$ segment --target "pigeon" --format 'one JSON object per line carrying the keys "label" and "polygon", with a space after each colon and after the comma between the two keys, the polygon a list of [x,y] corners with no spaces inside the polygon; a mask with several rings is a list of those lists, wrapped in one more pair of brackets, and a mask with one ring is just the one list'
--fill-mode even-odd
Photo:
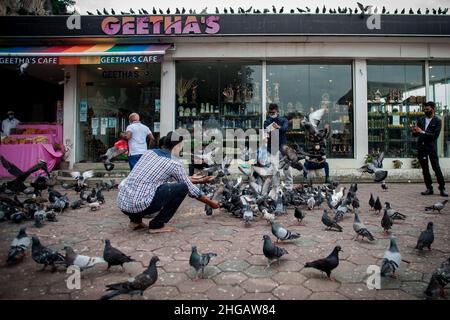
{"label": "pigeon", "polygon": [[201,14],[207,14],[207,7],[206,7],[202,9],[200,13]]}
{"label": "pigeon", "polygon": [[264,240],[263,248],[263,252],[264,256],[268,259],[268,264],[266,268],[268,268],[273,262],[274,261],[279,261],[279,260],[284,254],[288,254],[287,250],[283,248],[278,247],[273,244],[269,236],[267,235],[263,235],[263,242]]}
{"label": "pigeon", "polygon": [[262,211],[263,213],[263,217],[268,223],[269,224],[274,221],[275,221],[275,214],[272,214],[267,211],[267,209],[263,209]]}
{"label": "pigeon", "polygon": [[386,184],[384,180],[381,185],[381,188],[385,191],[387,191],[388,190],[388,186]]}
{"label": "pigeon", "polygon": [[92,211],[98,211],[96,210],[100,209],[100,203],[98,202],[92,202],[94,203],[89,203],[89,207],[91,210]]}
{"label": "pigeon", "polygon": [[87,11],[85,12],[89,15],[94,15],[92,12]]}
{"label": "pigeon", "polygon": [[401,12],[401,14],[405,14],[406,10],[404,7]]}
{"label": "pigeon", "polygon": [[313,210],[315,205],[315,200],[313,196],[311,196],[307,201],[307,205],[309,210]]}
{"label": "pigeon", "polygon": [[331,278],[331,273],[339,264],[339,257],[338,255],[340,251],[343,251],[340,246],[336,246],[333,250],[331,254],[327,257],[323,259],[316,260],[305,264],[305,268],[314,268],[326,273],[328,278],[333,281],[335,280]]}
{"label": "pigeon", "polygon": [[111,246],[110,240],[109,239],[105,239],[105,245],[103,253],[103,258],[108,264],[108,269],[112,266],[114,266],[119,265],[123,267],[123,264],[126,263],[135,261],[135,260],[121,252],[121,251]]}
{"label": "pigeon", "polygon": [[7,263],[9,265],[16,264],[22,261],[30,244],[30,240],[27,234],[26,233],[26,227],[22,227],[19,231],[18,235],[12,240],[10,248],[8,252]]}
{"label": "pigeon", "polygon": [[301,121],[301,123],[313,141],[320,141],[324,138],[325,138],[329,131],[325,130],[319,130],[318,127],[327,109],[325,108],[321,108],[305,116]]}
{"label": "pigeon", "polygon": [[97,9],[96,10],[97,15],[102,15],[102,12]]}
{"label": "pigeon", "polygon": [[385,202],[385,206],[387,210],[388,215],[389,215],[392,220],[405,220],[406,218],[407,217],[403,214],[399,212],[394,209],[392,209],[389,202]]}
{"label": "pigeon", "polygon": [[105,8],[103,10],[103,14],[108,15],[109,15],[109,14]]}
{"label": "pigeon", "polygon": [[115,158],[128,151],[126,150],[128,149],[121,149],[115,147],[115,146],[108,149],[105,154],[101,155],[100,158],[102,161],[106,170],[109,171],[113,170],[114,169],[114,165],[111,161]]}
{"label": "pigeon", "polygon": [[52,222],[56,222],[58,221],[56,217],[56,213],[52,210],[45,212],[45,216],[48,221]]}
{"label": "pigeon", "polygon": [[275,222],[271,222],[271,227],[272,233],[277,239],[277,243],[279,239],[280,240],[284,241],[285,240],[291,240],[299,238],[301,235],[298,233],[289,231]]}
{"label": "pigeon", "polygon": [[43,225],[43,221],[45,220],[46,216],[46,214],[44,210],[39,210],[34,213],[34,226],[37,228],[41,228]]}
{"label": "pigeon", "polygon": [[72,202],[70,206],[73,210],[81,208],[82,205],[84,205],[84,200],[80,199],[78,200],[76,200]]}
{"label": "pigeon", "polygon": [[338,224],[335,220],[331,220],[328,215],[328,211],[326,210],[324,210],[321,221],[327,228],[327,230],[333,230],[333,229],[337,231],[342,232],[343,228],[339,225]]}
{"label": "pigeon", "polygon": [[107,263],[103,258],[99,257],[91,257],[83,255],[80,255],[74,252],[73,248],[69,246],[65,246],[64,249],[66,253],[65,257],[65,261],[66,267],[68,267],[74,265],[80,268],[81,271],[83,271],[90,268],[95,266],[97,264],[103,263]]}
{"label": "pigeon", "polygon": [[153,256],[150,261],[149,265],[145,271],[135,277],[128,280],[128,281],[107,285],[107,291],[112,291],[99,298],[102,300],[108,300],[114,297],[119,295],[126,294],[134,295],[139,294],[142,296],[144,291],[156,282],[158,277],[157,268],[156,264],[159,260],[158,256]]}
{"label": "pigeon", "polygon": [[302,220],[304,219],[306,215],[301,209],[297,208],[295,208],[294,213],[294,217],[297,219],[300,224],[302,224]]}
{"label": "pigeon", "polygon": [[396,241],[396,237],[392,236],[390,238],[390,243],[389,248],[385,251],[382,262],[381,271],[381,276],[384,277],[388,275],[391,275],[391,277],[395,278],[395,271],[400,267],[401,259],[401,255],[398,249]]}
{"label": "pigeon", "polygon": [[[147,15],[150,13],[144,9],[142,9],[143,14]],[[179,14],[179,13],[180,12],[176,13]],[[177,8],[177,10],[178,10],[178,9]]]}
{"label": "pigeon", "polygon": [[213,211],[212,207],[208,206],[210,205],[205,204],[205,212],[207,216],[208,216],[212,215]]}
{"label": "pigeon", "polygon": [[384,230],[384,234],[388,234],[387,233],[391,228],[393,224],[393,221],[388,214],[386,209],[384,209],[384,213],[381,222],[381,226],[382,226]]}
{"label": "pigeon", "polygon": [[364,7],[361,3],[357,2],[357,4],[359,8],[362,12],[365,12],[370,9],[371,5],[370,7],[369,5]]}
{"label": "pigeon", "polygon": [[39,170],[43,170],[49,178],[50,176],[47,166],[47,163],[43,160],[39,160],[38,163],[31,167],[26,171],[22,171],[16,166],[10,162],[1,155],[0,158],[1,163],[8,172],[15,177],[15,179],[6,183],[6,188],[16,193],[21,192],[27,188],[23,182],[33,173]]}
{"label": "pigeon", "polygon": [[129,9],[131,10],[129,10],[131,14],[135,14],[134,10],[131,8]]}
{"label": "pigeon", "polygon": [[45,265],[42,270],[44,270],[48,265],[52,266],[52,271],[56,271],[56,265],[61,264],[65,262],[64,256],[57,252],[46,247],[41,244],[39,238],[33,235],[32,240],[32,258],[36,263]]}
{"label": "pigeon", "polygon": [[112,7],[111,10],[112,15],[116,15],[116,13],[114,9]]}
{"label": "pigeon", "polygon": [[371,233],[364,224],[360,221],[359,216],[360,215],[356,212],[355,211],[354,218],[353,228],[356,233],[355,240],[357,240],[359,236],[361,236],[363,240],[364,238],[365,237],[371,241],[374,241],[375,239]]}
{"label": "pigeon", "polygon": [[388,175],[388,171],[382,169],[383,166],[384,152],[382,152],[370,163],[368,163],[361,167],[359,169],[360,172],[366,172],[374,175],[374,181],[376,182],[380,182],[386,179],[387,175]]}
{"label": "pigeon", "polygon": [[94,176],[94,172],[93,170],[89,170],[89,171],[82,172],[84,173],[82,175],[79,171],[71,172],[71,176],[76,180],[79,187],[83,187],[88,179],[93,177]]}
{"label": "pigeon", "polygon": [[253,213],[249,204],[248,203],[244,205],[243,212],[243,220],[246,225],[250,224],[250,223],[253,219],[254,218]]}
{"label": "pigeon", "polygon": [[98,202],[102,204],[106,203],[105,202],[105,199],[101,189],[99,189],[96,194],[97,202]]}
{"label": "pigeon", "polygon": [[444,288],[450,281],[450,257],[440,265],[432,275],[429,283],[424,293],[426,297],[430,298],[434,298],[438,294],[443,297],[445,296],[444,292]]}
{"label": "pigeon", "polygon": [[445,206],[448,201],[449,200],[443,200],[445,201],[435,203],[431,206],[427,207],[425,207],[425,210],[428,211],[432,210],[434,212],[436,210],[440,213],[441,211]]}
{"label": "pigeon", "polygon": [[218,255],[215,253],[211,253],[199,254],[196,246],[192,246],[192,249],[189,261],[189,265],[193,267],[194,268],[196,272],[196,276],[198,275],[198,271],[201,270],[202,277],[203,279],[204,273],[204,268],[209,264],[210,260],[212,257],[216,257]]}
{"label": "pigeon", "polygon": [[381,202],[378,196],[377,197],[377,198],[374,204],[374,211],[377,212],[378,210],[378,215],[381,211],[382,207]]}
{"label": "pigeon", "polygon": [[417,249],[421,252],[425,246],[426,247],[430,250],[431,250],[431,245],[434,241],[433,222],[428,222],[426,230],[422,231],[418,239],[415,249]]}
{"label": "pigeon", "polygon": [[371,192],[369,201],[369,205],[372,211],[373,209],[374,211],[375,200],[372,193]]}

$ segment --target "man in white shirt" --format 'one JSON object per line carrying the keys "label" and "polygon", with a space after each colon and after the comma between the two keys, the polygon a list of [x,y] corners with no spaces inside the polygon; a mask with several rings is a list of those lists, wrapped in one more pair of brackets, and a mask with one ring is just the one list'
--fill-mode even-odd
{"label": "man in white shirt", "polygon": [[128,140],[128,157],[130,169],[131,171],[140,158],[147,150],[152,144],[154,140],[151,130],[146,126],[140,122],[140,116],[136,113],[131,113],[129,119],[130,125],[126,128],[126,132],[122,137]]}
{"label": "man in white shirt", "polygon": [[14,117],[14,113],[13,111],[9,111],[7,112],[8,118],[2,121],[2,129],[3,135],[7,136],[10,135],[10,130],[20,124],[20,121]]}

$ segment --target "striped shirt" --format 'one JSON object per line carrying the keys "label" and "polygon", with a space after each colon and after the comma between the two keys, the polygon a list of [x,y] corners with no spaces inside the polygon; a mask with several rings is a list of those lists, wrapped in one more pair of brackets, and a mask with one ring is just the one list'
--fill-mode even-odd
{"label": "striped shirt", "polygon": [[190,196],[196,198],[202,195],[200,189],[195,186],[189,179],[183,167],[182,163],[171,157],[170,151],[161,149],[153,149],[144,153],[128,176],[124,181],[119,190],[117,201],[119,209],[128,213],[135,213],[143,211],[150,206],[157,189],[160,185],[168,183],[174,179],[178,182],[185,183],[188,187]]}

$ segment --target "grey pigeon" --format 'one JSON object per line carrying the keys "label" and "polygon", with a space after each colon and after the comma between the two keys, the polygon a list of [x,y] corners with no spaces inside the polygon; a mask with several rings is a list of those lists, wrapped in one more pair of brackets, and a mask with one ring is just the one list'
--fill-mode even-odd
{"label": "grey pigeon", "polygon": [[331,220],[328,215],[328,211],[326,210],[324,210],[321,221],[327,228],[327,230],[333,230],[333,229],[337,231],[342,232],[343,228],[339,225],[338,224],[335,220]]}
{"label": "grey pigeon", "polygon": [[355,211],[354,218],[353,228],[356,233],[355,239],[356,241],[360,235],[362,238],[362,239],[366,238],[370,240],[370,241],[374,241],[375,239],[371,233],[364,224],[360,221],[359,216],[360,215],[356,212]]}
{"label": "grey pigeon", "polygon": [[384,180],[381,185],[382,189],[385,191],[389,190],[388,189],[388,186],[386,184]]}
{"label": "grey pigeon", "polygon": [[395,271],[400,267],[401,259],[401,255],[399,251],[397,246],[396,237],[392,236],[390,238],[390,243],[389,248],[385,251],[382,262],[381,271],[381,276],[384,277],[388,275],[389,275],[394,278],[396,277],[395,275]]}
{"label": "grey pigeon", "polygon": [[102,263],[106,263],[106,262],[103,258],[99,257],[91,257],[84,255],[80,255],[74,252],[73,248],[69,246],[65,246],[64,249],[66,253],[65,257],[65,261],[66,267],[72,266],[73,265],[79,267],[81,271],[91,268],[98,264]]}
{"label": "grey pigeon", "polygon": [[382,152],[375,158],[374,158],[372,162],[366,164],[360,168],[359,169],[360,172],[366,172],[374,175],[374,181],[376,182],[380,182],[386,179],[387,175],[388,175],[388,171],[384,170],[382,170],[384,157],[384,152]]}
{"label": "grey pigeon", "polygon": [[33,235],[32,240],[32,258],[36,263],[44,265],[43,269],[45,269],[48,265],[52,266],[52,271],[56,271],[56,265],[61,264],[65,262],[64,256],[57,252],[46,247],[41,244],[39,238]]}
{"label": "grey pigeon", "polygon": [[37,228],[41,228],[43,225],[43,221],[45,220],[46,216],[46,214],[44,210],[39,210],[34,213],[34,226]]}
{"label": "grey pigeon", "polygon": [[156,264],[159,260],[158,256],[153,256],[150,261],[149,265],[145,271],[135,277],[128,280],[128,281],[107,285],[107,291],[112,291],[99,298],[102,300],[108,300],[116,296],[124,294],[136,295],[137,294],[143,295],[143,292],[157,281],[158,277],[157,267]]}
{"label": "grey pigeon", "polygon": [[445,206],[448,201],[449,200],[444,200],[444,201],[436,203],[431,206],[427,207],[425,207],[425,210],[428,211],[432,210],[434,212],[436,209],[440,214],[441,212],[441,211]]}
{"label": "grey pigeon", "polygon": [[444,288],[450,281],[450,257],[440,265],[432,275],[429,283],[424,293],[425,293],[426,297],[430,298],[434,298],[437,294],[443,297],[445,296],[444,292]]}
{"label": "grey pigeon", "polygon": [[336,246],[328,257],[321,259],[316,260],[305,264],[305,268],[314,268],[326,273],[328,278],[333,281],[335,280],[331,278],[331,273],[339,264],[339,258],[338,254],[342,250],[340,246]]}
{"label": "grey pigeon", "polygon": [[388,214],[386,209],[384,209],[384,213],[381,222],[381,226],[383,227],[385,235],[392,227],[393,223],[393,221]]}
{"label": "grey pigeon", "polygon": [[196,246],[192,246],[192,249],[189,262],[190,266],[192,266],[196,271],[196,276],[198,275],[198,271],[201,270],[202,278],[204,274],[204,268],[209,264],[210,260],[212,257],[216,257],[218,255],[215,253],[211,253],[199,254]]}
{"label": "grey pigeon", "polygon": [[73,210],[81,208],[81,206],[85,203],[84,200],[80,199],[81,200],[76,200],[73,202],[72,202],[70,206]]}
{"label": "grey pigeon", "polygon": [[433,222],[428,222],[426,230],[422,231],[418,239],[415,249],[417,249],[421,251],[425,247],[427,247],[430,251],[431,249],[431,245],[434,241]]}
{"label": "grey pigeon", "polygon": [[285,240],[291,240],[296,239],[300,237],[300,233],[292,232],[286,229],[275,222],[271,221],[271,227],[272,233],[277,239],[277,243],[279,239],[280,240],[284,241]]}
{"label": "grey pigeon", "polygon": [[123,267],[123,264],[126,263],[136,261],[119,250],[111,246],[110,240],[109,239],[105,239],[105,245],[103,254],[103,258],[108,264],[108,269],[112,266],[114,266],[119,265]]}
{"label": "grey pigeon", "polygon": [[26,233],[26,227],[22,227],[19,231],[18,235],[13,240],[11,244],[10,248],[8,252],[7,263],[9,265],[18,263],[23,260],[23,259],[30,244],[30,240],[27,234]]}
{"label": "grey pigeon", "polygon": [[385,202],[386,209],[388,214],[391,218],[393,220],[405,220],[407,216],[399,212],[392,208],[391,207],[389,202]]}
{"label": "grey pigeon", "polygon": [[263,238],[264,242],[263,247],[263,252],[264,256],[268,259],[268,263],[267,267],[269,267],[273,262],[274,261],[279,261],[279,257],[280,259],[284,254],[288,254],[287,250],[283,248],[278,247],[273,244],[269,236],[264,234]]}

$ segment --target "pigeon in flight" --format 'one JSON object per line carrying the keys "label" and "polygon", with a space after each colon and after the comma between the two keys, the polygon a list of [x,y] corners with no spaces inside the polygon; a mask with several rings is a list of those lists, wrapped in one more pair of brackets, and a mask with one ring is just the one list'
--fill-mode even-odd
{"label": "pigeon in flight", "polygon": [[0,156],[0,162],[9,173],[15,177],[15,179],[6,183],[6,188],[15,192],[20,192],[25,191],[26,187],[24,183],[27,178],[33,173],[39,170],[43,170],[47,175],[48,178],[50,175],[47,167],[47,163],[43,160],[39,160],[38,163],[33,166],[26,171],[22,171],[16,166],[12,163],[7,160],[2,156]]}
{"label": "pigeon in flight", "polygon": [[387,175],[388,175],[388,171],[382,169],[383,166],[384,152],[382,152],[375,158],[374,158],[372,162],[366,164],[360,168],[359,167],[359,171],[363,173],[366,172],[370,174],[373,174],[374,180],[376,182],[380,182],[386,179]]}
{"label": "pigeon in flight", "polygon": [[316,141],[320,141],[328,135],[328,130],[319,130],[318,127],[324,115],[327,110],[327,108],[321,108],[305,116],[301,121],[302,126],[306,129],[311,140]]}
{"label": "pigeon in flight", "polygon": [[343,228],[334,220],[331,219],[328,215],[328,211],[326,210],[324,210],[321,220],[323,224],[327,227],[327,230],[333,230],[337,231],[342,232]]}
{"label": "pigeon in flight", "polygon": [[26,227],[22,227],[19,232],[17,236],[13,240],[10,247],[8,254],[7,260],[7,264],[10,265],[18,263],[23,260],[23,259],[30,244],[30,240],[27,234],[26,233]]}
{"label": "pigeon in flight", "polygon": [[339,255],[338,255],[340,251],[343,251],[340,246],[336,246],[328,257],[310,262],[309,262],[305,264],[305,268],[314,268],[326,273],[328,278],[333,281],[335,281],[335,280],[331,278],[331,273],[339,264]]}
{"label": "pigeon in flight", "polygon": [[426,230],[422,231],[418,239],[415,249],[417,249],[421,252],[426,246],[430,251],[431,249],[431,245],[434,241],[433,222],[428,222]]}
{"label": "pigeon in flight", "polygon": [[440,265],[435,271],[432,275],[429,283],[424,293],[427,298],[434,298],[438,295],[445,298],[444,288],[450,281],[450,257]]}
{"label": "pigeon in flight", "polygon": [[390,238],[390,243],[389,248],[385,251],[382,262],[381,271],[381,276],[384,277],[388,275],[389,275],[394,278],[397,276],[395,276],[395,272],[400,266],[401,260],[401,255],[399,251],[397,246],[396,237],[392,236]]}
{"label": "pigeon in flight", "polygon": [[211,258],[215,257],[218,255],[215,253],[211,253],[199,254],[196,246],[192,246],[192,249],[189,262],[190,266],[191,266],[195,269],[196,273],[196,278],[198,275],[198,271],[201,270],[202,277],[203,279],[204,273],[204,269],[209,263]]}
{"label": "pigeon in flight", "polygon": [[364,224],[360,221],[359,215],[356,211],[354,214],[354,219],[353,228],[356,233],[355,239],[356,241],[360,235],[362,238],[362,239],[366,238],[370,240],[370,241],[374,241],[375,239],[371,233]]}
{"label": "pigeon in flight", "polygon": [[287,240],[291,240],[296,239],[300,237],[300,234],[295,232],[291,232],[275,222],[271,221],[271,227],[272,233],[277,239],[277,243],[279,239],[283,241]]}
{"label": "pigeon in flight", "polygon": [[108,269],[112,266],[114,266],[119,265],[123,267],[123,264],[126,263],[136,261],[119,250],[111,246],[110,240],[109,239],[105,239],[105,245],[103,253],[103,258],[108,264]]}
{"label": "pigeon in flight", "polygon": [[142,296],[144,291],[156,282],[158,278],[157,268],[156,264],[159,260],[158,256],[153,256],[150,261],[149,265],[145,271],[135,277],[128,280],[128,281],[107,285],[107,291],[112,291],[99,298],[102,300],[108,300],[116,296],[124,294],[134,295],[139,294]]}
{"label": "pigeon in flight", "polygon": [[99,257],[91,257],[83,255],[80,255],[74,252],[73,248],[69,246],[65,246],[64,249],[66,253],[65,257],[65,261],[66,267],[68,267],[74,265],[80,268],[81,271],[83,271],[90,268],[95,266],[97,264],[103,263],[107,263],[103,258]]}
{"label": "pigeon in flight", "polygon": [[263,252],[264,256],[268,259],[268,264],[266,268],[270,267],[270,266],[274,261],[278,261],[279,263],[279,259],[284,255],[289,253],[283,248],[278,247],[273,244],[270,237],[267,235],[263,235],[263,242],[264,240],[263,248]]}
{"label": "pigeon in flight", "polygon": [[93,170],[84,171],[82,175],[79,171],[71,172],[71,176],[76,180],[79,187],[81,187],[85,186],[85,183],[88,179],[93,177],[94,176],[94,172]]}
{"label": "pigeon in flight", "polygon": [[432,209],[433,213],[436,209],[440,214],[441,211],[445,206],[448,201],[449,200],[444,200],[444,201],[436,203],[431,206],[425,207],[425,211],[431,211]]}

